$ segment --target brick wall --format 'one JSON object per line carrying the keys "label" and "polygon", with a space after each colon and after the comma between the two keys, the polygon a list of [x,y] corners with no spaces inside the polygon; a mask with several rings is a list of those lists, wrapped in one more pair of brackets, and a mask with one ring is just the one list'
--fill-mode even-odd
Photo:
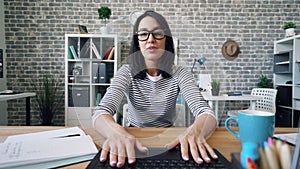
{"label": "brick wall", "polygon": [[[248,93],[257,83],[259,75],[264,74],[272,79],[272,63],[273,41],[284,37],[284,31],[280,28],[285,21],[295,21],[300,28],[300,0],[294,0],[192,0],[144,0],[140,2],[136,0],[57,0],[4,0],[7,65],[7,86],[16,91],[31,91],[30,84],[32,78],[38,82],[42,74],[49,72],[59,77],[63,83],[64,73],[64,33],[78,33],[77,24],[87,25],[89,33],[100,33],[100,28],[103,24],[98,18],[97,8],[101,6],[108,6],[112,8],[112,16],[109,22],[113,33],[117,33],[122,43],[123,61],[128,50],[132,27],[128,20],[128,16],[132,11],[152,9],[164,15],[168,21],[174,36],[180,40],[179,52],[179,64],[184,65],[188,70],[192,67],[193,59],[202,56],[207,58],[205,69],[197,64],[194,73],[196,79],[198,73],[211,73],[213,78],[221,79],[222,91],[233,91],[240,90]],[[23,100],[9,101],[8,120],[9,125],[25,125],[25,104]],[[233,61],[225,60],[221,53],[222,44],[229,38],[238,42],[241,52],[238,58]],[[34,100],[32,100],[32,115],[31,120],[33,124],[38,124],[38,115]],[[64,110],[55,116],[55,125],[64,125]]]}

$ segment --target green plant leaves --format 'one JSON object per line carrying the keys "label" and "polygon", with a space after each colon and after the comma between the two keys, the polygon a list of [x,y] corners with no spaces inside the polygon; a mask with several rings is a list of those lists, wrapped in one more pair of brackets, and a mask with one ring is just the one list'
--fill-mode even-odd
{"label": "green plant leaves", "polygon": [[268,76],[264,75],[262,75],[259,77],[259,81],[257,85],[258,88],[273,88],[273,85],[271,80],[266,77]]}
{"label": "green plant leaves", "polygon": [[112,13],[111,9],[109,7],[105,6],[98,8],[99,19],[104,20],[106,26],[106,22],[109,18],[110,20],[110,17]]}

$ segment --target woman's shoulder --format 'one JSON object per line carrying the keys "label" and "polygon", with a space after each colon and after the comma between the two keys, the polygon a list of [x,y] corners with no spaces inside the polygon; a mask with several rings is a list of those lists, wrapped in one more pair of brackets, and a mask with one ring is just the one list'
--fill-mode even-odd
{"label": "woman's shoulder", "polygon": [[121,65],[121,66],[117,71],[115,77],[117,77],[122,78],[120,77],[127,78],[131,78],[131,69],[129,65],[128,64],[125,64]]}
{"label": "woman's shoulder", "polygon": [[125,64],[121,65],[122,66],[118,69],[118,73],[125,74],[130,74],[131,70],[131,69],[129,64]]}
{"label": "woman's shoulder", "polygon": [[173,75],[179,75],[183,73],[185,74],[189,72],[182,66],[180,65],[173,65],[172,70],[173,71]]}

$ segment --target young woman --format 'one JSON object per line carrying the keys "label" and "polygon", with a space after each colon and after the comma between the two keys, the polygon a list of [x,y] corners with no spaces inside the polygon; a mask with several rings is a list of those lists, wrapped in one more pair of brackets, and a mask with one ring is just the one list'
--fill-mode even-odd
{"label": "young woman", "polygon": [[182,157],[185,160],[189,160],[188,152],[190,151],[194,161],[200,164],[204,161],[210,162],[207,152],[214,158],[218,158],[206,141],[216,128],[217,122],[211,109],[201,95],[191,74],[182,67],[174,65],[174,48],[173,41],[170,29],[164,17],[153,11],[147,11],[138,18],[135,24],[133,32],[133,37],[128,58],[128,64],[123,65],[118,71],[101,102],[94,112],[92,117],[95,129],[107,139],[103,144],[100,157],[100,161],[105,161],[108,157],[108,152],[110,152],[110,166],[122,167],[125,163],[125,157],[128,157],[128,163],[135,163],[135,148],[142,152],[146,152],[147,148],[141,144],[138,139],[131,135],[121,126],[114,121],[113,116],[120,104],[125,95],[128,102],[128,120],[131,127],[171,127],[176,117],[175,109],[178,93],[181,92],[191,111],[195,117],[194,123],[186,129],[186,131],[180,135],[174,140],[165,146],[168,148],[173,148],[180,144]]}

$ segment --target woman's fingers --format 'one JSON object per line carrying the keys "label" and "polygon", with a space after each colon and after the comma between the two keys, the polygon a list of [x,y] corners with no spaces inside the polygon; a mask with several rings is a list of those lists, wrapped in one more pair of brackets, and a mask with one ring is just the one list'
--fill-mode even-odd
{"label": "woman's fingers", "polygon": [[208,163],[212,161],[211,160],[208,156],[206,148],[203,143],[199,143],[201,144],[198,144],[198,148],[201,156],[204,161]]}
{"label": "woman's fingers", "polygon": [[125,163],[126,152],[125,148],[129,146],[125,146],[121,144],[119,144],[118,149],[117,160],[118,158],[117,163],[117,167],[122,167]]}
{"label": "woman's fingers", "polygon": [[195,162],[199,164],[202,164],[203,162],[202,158],[199,156],[199,152],[198,147],[195,143],[196,142],[190,142],[189,145],[191,154]]}
{"label": "woman's fingers", "polygon": [[189,153],[190,151],[192,158],[193,156],[193,160],[199,164],[202,164],[203,162],[204,161],[208,163],[211,162],[211,156],[213,159],[217,159],[218,158],[214,151],[209,144],[208,144],[203,136],[197,132],[196,132],[190,128],[188,128],[192,130],[187,130],[185,133],[180,136],[175,140],[168,145],[169,147],[174,146],[175,146],[175,143],[180,142],[181,148],[181,153],[183,160],[189,160]]}
{"label": "woman's fingers", "polygon": [[117,157],[118,153],[117,155],[118,151],[117,146],[111,146],[110,148],[110,152],[109,157],[110,155],[109,159],[110,157],[110,165],[114,167],[115,165],[116,167],[117,161]]}
{"label": "woman's fingers", "polygon": [[144,152],[144,153],[148,152],[148,148],[143,145],[140,141],[136,139],[135,144],[135,145],[140,152]]}
{"label": "woman's fingers", "polygon": [[175,139],[169,143],[165,145],[166,148],[171,149],[175,148],[180,142],[179,143],[179,138],[177,138]]}
{"label": "woman's fingers", "polygon": [[211,146],[207,143],[206,142],[202,144],[206,147],[206,152],[208,152],[212,158],[217,159],[218,157]]}
{"label": "woman's fingers", "polygon": [[110,151],[106,141],[105,141],[102,146],[102,148],[100,156],[100,161],[103,162],[107,160],[107,158],[109,151]]}
{"label": "woman's fingers", "polygon": [[136,161],[135,150],[135,145],[137,149],[142,152],[146,152],[148,151],[147,147],[143,146],[141,142],[138,140],[134,138],[131,138],[126,141],[121,143],[122,142],[115,142],[111,140],[106,140],[102,146],[102,150],[100,156],[100,161],[103,162],[107,160],[109,154],[109,160],[110,166],[119,168],[123,166],[126,162],[126,157],[128,157],[128,163],[131,164],[135,162]]}

